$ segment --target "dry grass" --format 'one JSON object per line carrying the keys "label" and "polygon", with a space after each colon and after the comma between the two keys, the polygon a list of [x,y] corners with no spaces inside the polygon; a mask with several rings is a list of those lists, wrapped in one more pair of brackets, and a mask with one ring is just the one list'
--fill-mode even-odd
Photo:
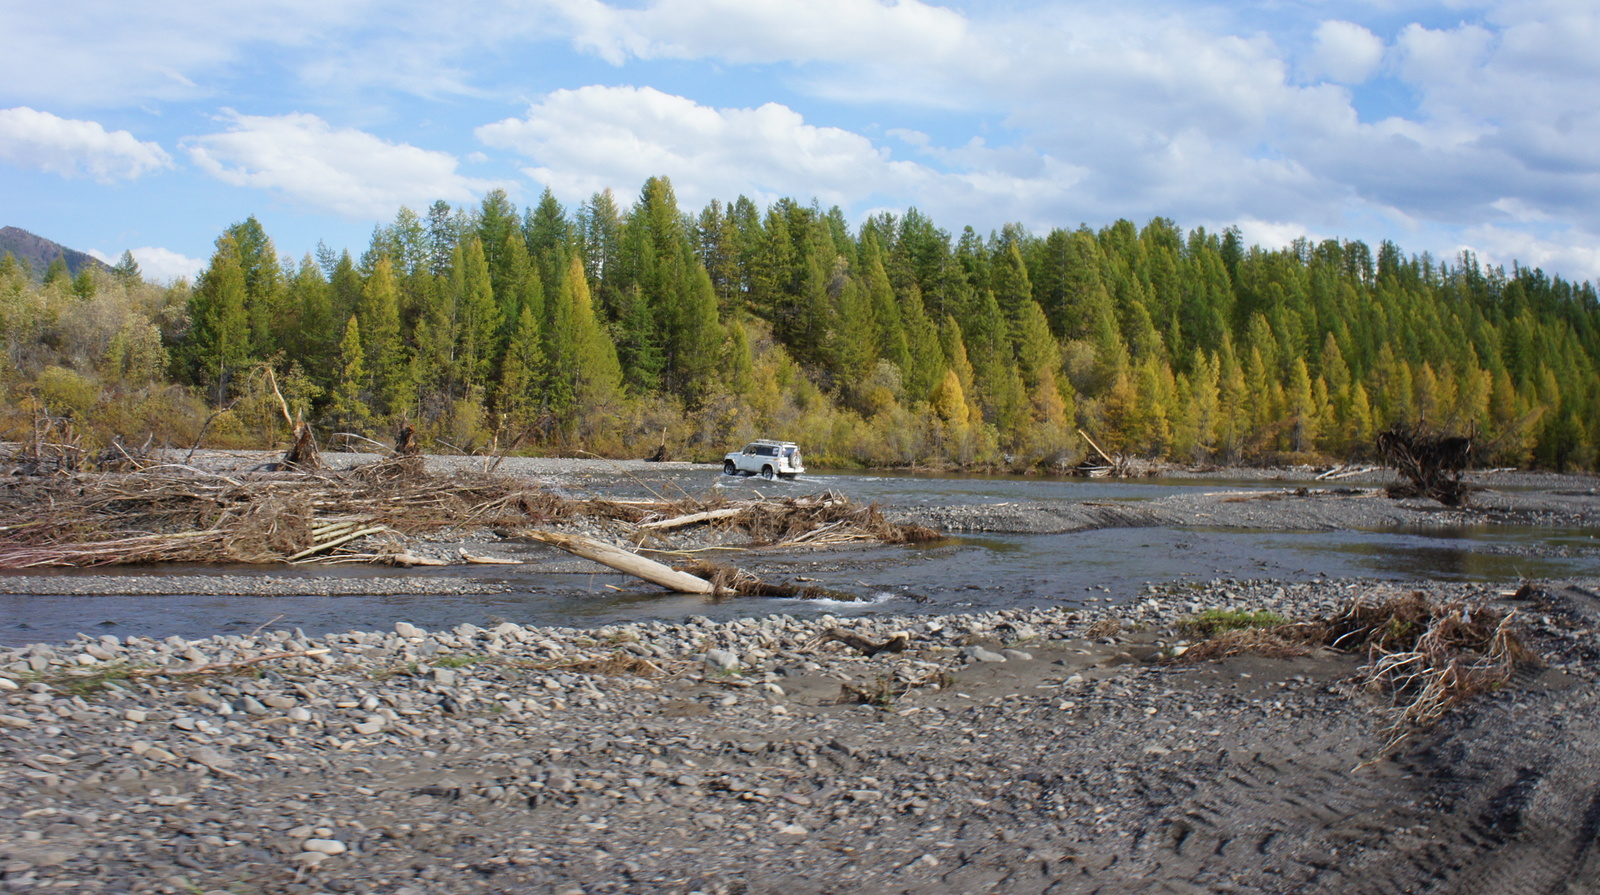
{"label": "dry grass", "polygon": [[1123,622],[1119,617],[1107,616],[1099,619],[1089,625],[1084,632],[1085,637],[1092,640],[1097,640],[1117,636],[1125,630]]}
{"label": "dry grass", "polygon": [[643,657],[619,650],[602,658],[550,664],[547,669],[594,675],[617,676],[657,677],[667,675],[667,671],[655,663]]}

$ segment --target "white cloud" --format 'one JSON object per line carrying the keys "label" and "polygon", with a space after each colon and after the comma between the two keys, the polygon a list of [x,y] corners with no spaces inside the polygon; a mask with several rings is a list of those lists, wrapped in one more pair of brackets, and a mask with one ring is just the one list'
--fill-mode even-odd
{"label": "white cloud", "polygon": [[1600,280],[1600,235],[1571,228],[1551,228],[1550,232],[1533,232],[1523,229],[1512,229],[1494,225],[1480,225],[1466,230],[1456,251],[1473,251],[1482,263],[1491,266],[1502,266],[1509,270],[1514,261],[1527,268],[1542,268],[1550,273],[1558,273],[1568,280]]}
{"label": "white cloud", "polygon": [[386,219],[401,205],[420,207],[438,198],[457,203],[468,201],[499,184],[457,174],[458,160],[450,154],[387,141],[365,131],[334,128],[316,115],[252,116],[230,112],[225,119],[231,126],[227,132],[189,138],[182,144],[198,167],[225,183],[276,192],[307,206],[356,219]]}
{"label": "white cloud", "polygon": [[1316,242],[1325,238],[1298,221],[1268,221],[1248,217],[1224,223],[1220,222],[1214,229],[1218,230],[1230,225],[1238,228],[1241,239],[1245,245],[1259,245],[1265,248],[1272,249],[1287,247],[1297,239],[1303,238]]}
{"label": "white cloud", "polygon": [[[538,97],[526,116],[481,128],[480,140],[527,156],[529,173],[574,199],[609,185],[626,194],[651,174],[670,174],[685,204],[744,192],[759,200],[786,194],[856,208],[917,206],[954,226],[993,227],[1006,220],[1063,225],[1165,215],[1186,223],[1246,222],[1268,235],[1299,224],[1333,236],[1400,237],[1445,257],[1467,227],[1488,221],[1503,244],[1523,232],[1531,252],[1600,231],[1600,7],[1589,0],[1403,0],[1334,6],[1142,0],[1117,5],[1069,0],[516,0],[322,2],[318,0],[80,0],[72,18],[97,27],[70,27],[49,4],[0,4],[8,52],[0,56],[0,103],[57,110],[146,103],[179,134],[200,101],[258,112],[297,108],[323,116],[229,117],[219,132],[182,143],[206,174],[354,217],[386,219],[400,202],[465,201],[490,185],[460,175],[459,163],[492,163],[435,135],[507,114],[473,105],[491,96]],[[17,127],[0,127],[0,160],[110,180],[172,164],[156,145],[147,157],[18,149]],[[615,81],[661,88],[573,88],[605,78],[597,59],[616,64]],[[451,103],[402,104],[448,96]]]}
{"label": "white cloud", "polygon": [[156,143],[140,141],[126,130],[108,131],[97,122],[63,118],[27,107],[0,110],[0,159],[15,165],[69,177],[88,176],[104,183],[137,178],[147,173],[172,166],[171,156]]}
{"label": "white cloud", "polygon": [[811,125],[789,107],[771,103],[755,108],[716,109],[650,88],[592,86],[555,92],[532,106],[524,117],[481,126],[475,133],[485,144],[518,152],[533,162],[524,173],[572,201],[609,187],[637,185],[654,174],[670,176],[680,202],[689,208],[742,194],[762,203],[786,196],[854,207],[871,198],[963,213],[994,204],[1013,209],[1035,208],[1069,188],[1078,174],[1045,155],[1012,149],[990,150],[979,142],[947,154],[952,170],[944,171],[916,162],[900,160],[862,135],[838,128]]}
{"label": "white cloud", "polygon": [[768,201],[784,195],[815,196],[825,202],[846,202],[883,184],[883,178],[901,182],[927,174],[920,166],[893,161],[864,137],[841,129],[809,126],[791,109],[773,102],[754,109],[716,109],[650,88],[592,86],[554,92],[529,108],[525,116],[479,127],[475,134],[487,145],[516,151],[536,163],[525,172],[564,195],[581,198],[610,185],[641,183],[651,175],[669,174],[681,200],[695,204],[739,192]]}
{"label": "white cloud", "polygon": [[911,0],[659,0],[637,9],[620,9],[587,0],[565,4],[576,31],[574,43],[619,66],[629,58],[715,59],[733,63],[806,62],[822,61],[855,62],[871,59],[893,62],[942,57],[954,51],[965,39],[966,19],[956,11]]}
{"label": "white cloud", "polygon": [[[189,257],[167,249],[158,247],[142,247],[129,249],[139,267],[142,280],[153,283],[170,283],[178,279],[195,279],[208,263],[204,260]],[[89,250],[89,254],[109,265],[115,265],[120,259],[120,253],[114,257],[96,250]]]}
{"label": "white cloud", "polygon": [[6,34],[6,52],[0,55],[0,96],[26,101],[83,104],[109,104],[151,99],[172,100],[213,93],[217,76],[245,60],[251,49],[273,45],[280,54],[288,48],[338,32],[340,23],[360,21],[364,11],[358,4],[329,3],[318,0],[265,0],[250,3],[218,2],[214,0],[74,0],[70,16],[48,3],[7,3],[0,6],[0,33]]}
{"label": "white cloud", "polygon": [[1348,21],[1328,20],[1320,23],[1315,31],[1313,49],[1306,63],[1307,74],[1346,84],[1359,84],[1368,80],[1376,71],[1383,60],[1385,48],[1382,40],[1365,27]]}

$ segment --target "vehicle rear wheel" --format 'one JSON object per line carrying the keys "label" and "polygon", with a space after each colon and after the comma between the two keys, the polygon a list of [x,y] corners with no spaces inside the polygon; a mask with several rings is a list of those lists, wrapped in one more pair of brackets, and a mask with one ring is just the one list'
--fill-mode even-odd
{"label": "vehicle rear wheel", "polygon": [[730,460],[725,460],[723,466],[723,475],[733,475],[737,472],[735,464]]}
{"label": "vehicle rear wheel", "polygon": [[761,472],[761,476],[765,479],[771,480],[775,475],[773,467],[769,465],[764,465]]}

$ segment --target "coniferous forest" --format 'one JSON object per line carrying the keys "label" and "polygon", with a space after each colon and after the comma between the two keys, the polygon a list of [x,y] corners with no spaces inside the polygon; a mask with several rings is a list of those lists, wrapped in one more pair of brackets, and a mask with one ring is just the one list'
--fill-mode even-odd
{"label": "coniferous forest", "polygon": [[1298,242],[1280,251],[1242,245],[1238,232],[1184,231],[1167,219],[1035,234],[1013,225],[991,234],[946,231],[915,209],[851,225],[841,211],[782,199],[764,209],[744,197],[685,212],[665,178],[651,178],[627,211],[608,190],[569,211],[549,193],[522,211],[497,191],[473,208],[402,209],[357,256],[325,247],[299,260],[280,256],[254,217],[226,229],[196,283],[145,284],[130,254],[109,272],[52,267],[41,280],[9,256],[0,263],[0,382],[8,392],[0,438],[18,441],[54,424],[96,443],[272,447],[288,435],[278,394],[332,447],[368,448],[408,421],[431,450],[642,457],[664,442],[673,458],[710,460],[756,436],[800,441],[810,464],[1035,469],[1071,466],[1086,451],[1080,428],[1106,450],[1190,464],[1366,460],[1378,431],[1402,423],[1474,435],[1490,465],[1600,469],[1600,306],[1594,286],[1523,268],[1484,268],[1468,253],[1449,262],[1355,241]]}

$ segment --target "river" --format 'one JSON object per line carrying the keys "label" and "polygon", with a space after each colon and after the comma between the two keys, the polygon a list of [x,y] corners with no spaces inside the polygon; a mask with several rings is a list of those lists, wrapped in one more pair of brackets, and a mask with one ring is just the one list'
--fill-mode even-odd
{"label": "river", "polygon": [[[1060,534],[971,534],[923,546],[751,554],[729,558],[770,580],[802,577],[861,598],[855,602],[742,599],[715,601],[684,595],[665,595],[615,573],[556,574],[530,567],[461,566],[414,570],[361,567],[315,567],[295,569],[131,567],[56,573],[189,575],[216,573],[277,576],[285,593],[268,597],[210,593],[161,596],[0,595],[0,645],[66,640],[78,633],[193,637],[248,632],[263,625],[316,635],[334,631],[387,629],[400,619],[431,629],[468,622],[485,626],[500,622],[586,627],[646,619],[678,620],[693,615],[722,618],[754,614],[898,614],[1132,600],[1149,584],[1230,579],[1374,578],[1392,580],[1508,581],[1595,575],[1595,530],[1473,525],[1454,529],[1296,532],[1198,528],[1116,528]],[[808,494],[829,489],[860,502],[900,505],[998,504],[1013,501],[1147,501],[1187,489],[1282,489],[1285,481],[1194,479],[1102,480],[826,473],[791,482],[735,478],[694,470],[617,483],[610,492],[702,495],[719,488],[731,496]],[[398,575],[466,578],[485,582],[481,592],[441,595],[312,595],[295,592],[295,580],[333,576],[369,578]]]}

